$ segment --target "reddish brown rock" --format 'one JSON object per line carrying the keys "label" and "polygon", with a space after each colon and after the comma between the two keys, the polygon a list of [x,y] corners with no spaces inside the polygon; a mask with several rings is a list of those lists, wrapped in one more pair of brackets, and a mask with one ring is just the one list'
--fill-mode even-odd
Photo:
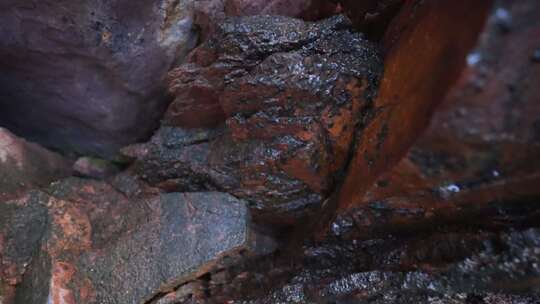
{"label": "reddish brown rock", "polygon": [[51,182],[70,175],[71,174],[70,161],[55,153],[47,150],[36,144],[28,142],[14,135],[6,129],[0,128],[0,200],[16,197],[25,191],[36,187],[45,186]]}
{"label": "reddish brown rock", "polygon": [[[540,138],[538,134],[540,111],[540,88],[534,84],[540,83],[540,66],[531,59],[537,47],[533,39],[540,33],[540,22],[536,17],[540,10],[540,5],[535,1],[524,1],[519,3],[509,2],[496,6],[478,45],[468,58],[469,64],[434,116],[428,129],[399,164],[379,180],[363,199],[357,201],[353,216],[362,236],[369,238],[375,234],[432,229],[434,225],[456,224],[494,229],[509,226],[533,225],[540,217],[537,201],[540,197],[540,191],[537,186],[540,182]],[[512,23],[501,26],[501,14],[512,18]]]}
{"label": "reddish brown rock", "polygon": [[[509,304],[513,303],[536,304],[540,298],[538,285],[540,253],[535,248],[540,245],[540,229],[527,229],[522,231],[502,232],[450,232],[446,231],[427,235],[418,234],[410,238],[391,238],[352,242],[332,239],[304,246],[305,258],[295,267],[285,263],[274,265],[274,273],[277,268],[290,273],[290,278],[262,291],[262,296],[251,290],[237,291],[232,298],[237,302],[272,304],[277,303],[355,303],[378,304],[412,303],[433,304],[463,304],[478,303]],[[261,278],[272,274],[264,273]]]}
{"label": "reddish brown rock", "polygon": [[[184,128],[163,127],[149,144],[125,152],[140,157],[136,170],[144,179],[169,191],[183,191],[197,189],[218,189],[248,200],[257,207],[266,211],[294,213],[319,204],[334,187],[335,177],[346,167],[350,149],[354,144],[360,123],[375,91],[381,63],[375,46],[349,30],[348,20],[340,15],[317,23],[310,23],[286,17],[259,16],[227,19],[212,39],[192,52],[189,62],[171,71],[171,91],[176,97],[166,115],[165,124]],[[217,124],[224,125],[212,131],[186,128],[213,126]]]}
{"label": "reddish brown rock", "polygon": [[[335,209],[343,210],[360,203],[362,198],[379,176],[397,164],[427,125],[436,106],[459,76],[468,53],[474,46],[485,21],[490,5],[489,1],[474,2],[466,1],[419,2],[411,1],[401,9],[400,13],[392,22],[383,42],[387,51],[385,62],[385,69],[372,112],[372,118],[367,122],[360,141],[358,141],[343,184],[325,207],[313,221],[324,230],[336,214]],[[461,20],[459,29],[456,29],[455,19]],[[302,225],[310,231],[315,229],[307,225]]]}

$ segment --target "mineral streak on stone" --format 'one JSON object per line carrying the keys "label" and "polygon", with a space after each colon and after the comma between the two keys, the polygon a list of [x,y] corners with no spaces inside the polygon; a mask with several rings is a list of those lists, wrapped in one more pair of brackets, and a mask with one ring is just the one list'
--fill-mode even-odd
{"label": "mineral streak on stone", "polygon": [[240,256],[266,254],[273,250],[274,243],[254,230],[245,203],[227,194],[216,192],[186,193],[172,193],[159,195],[143,194],[137,197],[128,197],[105,183],[71,178],[55,184],[43,192],[33,191],[19,201],[2,203],[0,237],[3,241],[0,253],[3,265],[9,265],[3,270],[2,281],[7,280],[7,284],[20,284],[16,289],[15,303],[144,303],[163,293],[175,290],[180,285],[212,271],[229,266]]}
{"label": "mineral streak on stone", "polygon": [[[188,62],[170,72],[170,90],[176,96],[166,115],[165,124],[149,144],[126,149],[126,153],[139,158],[136,171],[149,182],[169,191],[186,191],[204,189],[217,189],[247,200],[262,209],[291,213],[319,203],[333,189],[336,176],[345,169],[351,149],[359,132],[358,127],[375,93],[381,62],[375,46],[349,30],[349,21],[341,15],[316,23],[278,16],[257,16],[227,19],[212,38],[191,53]],[[211,132],[207,129],[217,125]]]}
{"label": "mineral streak on stone", "polygon": [[21,194],[26,190],[36,187],[45,186],[53,181],[71,175],[70,162],[58,154],[47,150],[36,144],[28,142],[22,139],[17,137],[7,130],[0,127],[0,200],[5,200],[8,198],[13,198]]}
{"label": "mineral streak on stone", "polygon": [[0,5],[0,122],[18,135],[59,150],[110,157],[121,147],[146,138],[157,125],[169,99],[165,95],[164,78],[172,63],[183,58],[196,42],[196,35],[192,30],[192,0],[173,1],[169,0],[147,1],[118,0],[110,1],[58,1],[4,0]]}

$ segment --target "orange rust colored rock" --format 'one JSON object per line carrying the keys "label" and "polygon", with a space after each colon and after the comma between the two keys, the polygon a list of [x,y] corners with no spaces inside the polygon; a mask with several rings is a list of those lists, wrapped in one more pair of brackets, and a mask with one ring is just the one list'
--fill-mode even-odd
{"label": "orange rust colored rock", "polygon": [[324,207],[316,225],[327,225],[336,214],[335,209],[344,210],[362,202],[362,197],[380,175],[394,166],[403,156],[421,132],[426,128],[433,111],[459,76],[467,55],[477,41],[478,35],[485,23],[485,18],[491,5],[490,1],[462,1],[408,1],[401,10],[398,16],[392,22],[384,40],[387,53],[385,60],[385,68],[374,107],[374,117],[368,124],[356,149],[343,185]]}
{"label": "orange rust colored rock", "polygon": [[494,229],[512,225],[520,227],[538,222],[540,212],[537,202],[540,195],[540,112],[540,72],[540,65],[532,59],[538,46],[534,39],[540,35],[540,4],[536,1],[507,2],[494,11],[504,10],[514,21],[509,28],[502,28],[497,13],[492,14],[477,46],[469,59],[468,65],[435,114],[429,127],[399,164],[379,180],[355,206],[354,210],[345,212],[354,218],[359,230],[358,236],[369,238],[381,234],[430,229],[443,225],[458,224],[462,227],[475,226]]}

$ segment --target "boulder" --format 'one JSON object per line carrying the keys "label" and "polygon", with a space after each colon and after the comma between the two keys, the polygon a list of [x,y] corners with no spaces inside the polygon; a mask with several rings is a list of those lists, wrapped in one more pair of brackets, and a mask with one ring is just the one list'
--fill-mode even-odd
{"label": "boulder", "polygon": [[174,62],[181,60],[196,42],[197,36],[192,29],[192,0],[129,1],[125,0],[103,1],[53,1],[7,0],[0,3],[0,85],[0,123],[18,135],[46,146],[64,151],[110,157],[121,147],[147,138],[156,127],[168,101],[164,90],[166,73]]}
{"label": "boulder", "polygon": [[0,238],[3,242],[0,253],[3,285],[16,286],[15,303],[144,303],[164,293],[173,291],[185,284],[207,274],[230,266],[240,258],[270,253],[275,247],[271,239],[259,233],[251,223],[246,203],[224,193],[215,192],[158,194],[142,189],[138,196],[130,196],[126,190],[134,183],[119,177],[109,183],[71,178],[54,184],[44,191],[33,191],[16,201],[1,202]]}
{"label": "boulder", "polygon": [[273,16],[257,16],[227,19],[212,38],[191,53],[187,62],[170,72],[170,89],[175,97],[166,114],[163,127],[148,144],[126,149],[125,153],[139,158],[134,170],[150,183],[168,191],[189,191],[204,189],[217,189],[250,201],[257,209],[291,215],[319,204],[334,187],[336,177],[347,165],[350,150],[355,144],[366,109],[370,107],[381,69],[381,62],[376,46],[349,30],[349,20],[340,15],[317,23],[305,22],[293,18]]}

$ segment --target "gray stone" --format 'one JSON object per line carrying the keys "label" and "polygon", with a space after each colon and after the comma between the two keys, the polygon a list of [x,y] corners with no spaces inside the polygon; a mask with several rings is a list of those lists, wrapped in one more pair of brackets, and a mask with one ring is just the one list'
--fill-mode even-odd
{"label": "gray stone", "polygon": [[246,203],[228,194],[217,192],[154,194],[145,193],[130,198],[104,182],[71,178],[53,185],[42,192],[34,191],[16,202],[0,205],[1,216],[0,237],[4,244],[0,254],[5,265],[15,265],[18,276],[15,281],[7,282],[18,284],[14,303],[88,303],[97,304],[144,303],[166,293],[175,291],[183,285],[210,273],[230,266],[244,258],[271,253],[275,247],[274,242],[268,237],[259,233],[252,224]]}

